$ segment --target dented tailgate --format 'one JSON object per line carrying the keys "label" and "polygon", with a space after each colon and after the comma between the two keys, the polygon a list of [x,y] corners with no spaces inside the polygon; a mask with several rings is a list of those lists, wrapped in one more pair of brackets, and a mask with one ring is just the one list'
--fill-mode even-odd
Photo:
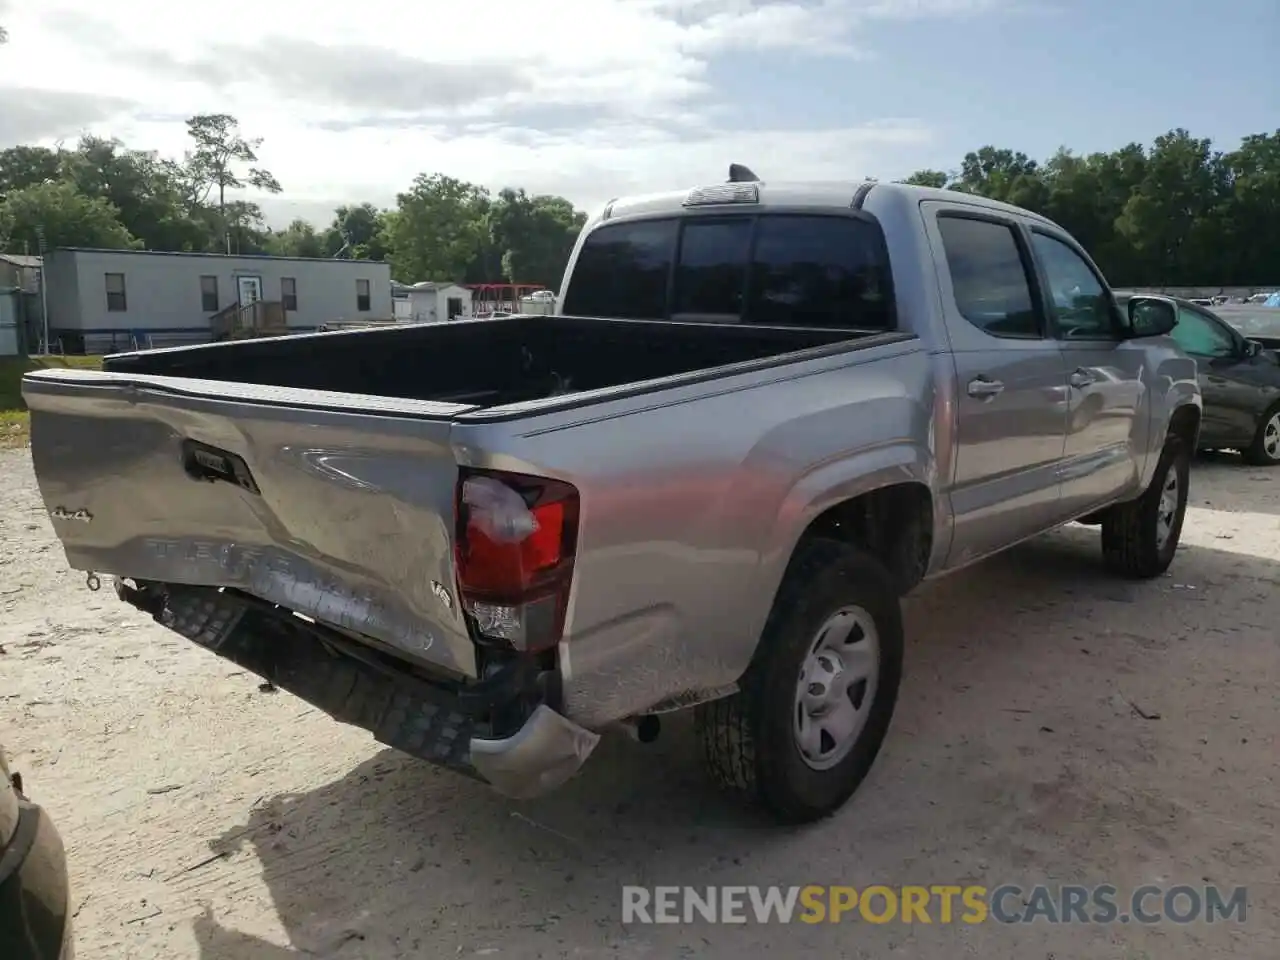
{"label": "dented tailgate", "polygon": [[32,412],[32,454],[38,483],[54,527],[73,568],[161,582],[235,587],[320,621],[384,642],[420,660],[462,676],[476,676],[474,649],[456,601],[452,546],[457,465],[450,443],[451,419],[467,406],[138,374],[61,370],[27,374],[22,393]]}

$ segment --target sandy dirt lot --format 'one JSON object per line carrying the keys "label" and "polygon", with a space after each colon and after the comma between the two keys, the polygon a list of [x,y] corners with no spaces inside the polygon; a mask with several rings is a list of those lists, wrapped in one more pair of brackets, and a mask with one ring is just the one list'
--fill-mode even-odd
{"label": "sandy dirt lot", "polygon": [[[34,797],[54,815],[69,846],[80,956],[117,958],[458,957],[535,958],[813,957],[1016,960],[1158,960],[1280,956],[1280,743],[1280,472],[1250,469],[1229,456],[1196,465],[1183,547],[1168,577],[1142,585],[1112,581],[1101,572],[1096,530],[1072,527],[921,590],[908,601],[908,669],[898,713],[881,759],[855,800],[824,825],[778,831],[729,804],[710,787],[695,758],[689,724],[671,721],[653,746],[606,739],[581,776],[553,797],[520,804],[380,747],[362,732],[338,725],[285,693],[260,693],[256,679],[171,634],[69,571],[39,500],[25,451],[0,453],[0,733]],[[1250,886],[1247,922],[1181,925],[870,925],[623,926],[622,884],[953,884],[1113,883],[1126,892],[1144,883]]]}

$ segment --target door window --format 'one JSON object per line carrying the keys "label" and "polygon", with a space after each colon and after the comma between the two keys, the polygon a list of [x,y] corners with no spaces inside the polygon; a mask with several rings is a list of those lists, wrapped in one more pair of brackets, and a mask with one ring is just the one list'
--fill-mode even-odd
{"label": "door window", "polygon": [[1038,338],[1042,336],[1041,325],[1034,306],[1027,271],[1013,229],[1010,225],[974,218],[944,215],[937,220],[958,311],[967,321],[987,333],[997,337]]}
{"label": "door window", "polygon": [[1202,315],[1185,307],[1178,307],[1178,321],[1171,335],[1183,350],[1190,355],[1210,358],[1227,357],[1235,353],[1236,345],[1233,337],[1217,323]]}
{"label": "door window", "polygon": [[1116,339],[1117,333],[1113,299],[1087,262],[1067,244],[1043,233],[1032,232],[1032,246],[1044,272],[1048,286],[1047,297],[1052,305],[1060,337],[1064,339]]}

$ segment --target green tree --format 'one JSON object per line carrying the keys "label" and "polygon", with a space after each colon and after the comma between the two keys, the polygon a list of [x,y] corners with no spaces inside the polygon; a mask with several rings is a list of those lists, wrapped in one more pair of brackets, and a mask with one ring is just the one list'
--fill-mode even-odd
{"label": "green tree", "polygon": [[469,268],[481,257],[487,242],[485,217],[488,207],[488,194],[483,188],[440,174],[420,174],[414,181],[411,189],[397,196],[397,215],[389,224],[385,234],[391,248],[390,259],[393,275],[403,282],[468,279]]}
{"label": "green tree", "polygon": [[1161,283],[1164,277],[1179,277],[1190,284],[1211,281],[1209,265],[1205,259],[1216,260],[1215,240],[1221,233],[1219,209],[1225,187],[1220,155],[1213,153],[1210,140],[1193,138],[1186,130],[1178,129],[1158,137],[1148,154],[1143,177],[1129,197],[1116,221],[1116,230],[1132,247],[1136,279],[1145,284]]}
{"label": "green tree", "polygon": [[1023,153],[991,146],[986,146],[967,154],[962,161],[960,175],[953,188],[1004,201],[1019,182],[1036,177],[1038,165]]}
{"label": "green tree", "polygon": [[102,198],[117,208],[123,225],[149,249],[185,251],[206,250],[221,231],[213,229],[207,218],[193,217],[184,205],[180,172],[172,162],[162,160],[153,152],[127,149],[119,140],[85,136],[74,150],[61,153],[60,177],[74,184],[84,196]]}
{"label": "green tree", "polygon": [[244,230],[244,222],[232,218],[232,214],[243,214],[244,208],[229,210],[226,195],[228,190],[256,189],[275,194],[282,191],[280,183],[268,170],[250,165],[245,173],[239,172],[239,168],[258,161],[256,150],[262,145],[262,138],[247,139],[240,133],[237,118],[227,114],[201,114],[187,120],[188,133],[196,146],[187,155],[184,169],[188,202],[191,207],[204,207],[216,195],[219,218],[226,236],[226,251],[231,252],[231,227]]}
{"label": "green tree", "polygon": [[1280,273],[1280,128],[1273,133],[1260,133],[1245,137],[1237,150],[1228,153],[1222,158],[1231,189],[1222,206],[1223,217],[1221,251],[1226,260],[1218,269],[1231,277],[1230,282],[1250,285],[1275,283]]}
{"label": "green tree", "polygon": [[61,151],[40,146],[19,145],[0,151],[0,195],[59,178],[62,168],[62,156]]}
{"label": "green tree", "polygon": [[336,208],[334,218],[325,234],[325,248],[328,256],[340,256],[351,259],[386,260],[388,253],[386,233],[387,221],[387,211],[381,211],[373,204],[367,202],[356,205],[346,205]]}
{"label": "green tree", "polygon": [[140,244],[120,222],[118,210],[108,200],[84,196],[72,183],[63,181],[34,185],[9,193],[0,204],[0,243],[8,253],[39,250],[41,231],[47,248],[70,246],[118,249],[137,248]]}
{"label": "green tree", "polygon": [[285,230],[269,234],[266,245],[272,255],[314,258],[324,258],[328,256],[325,246],[326,237],[318,232],[314,226],[308,222],[300,219],[294,219]]}
{"label": "green tree", "polygon": [[900,182],[904,184],[936,188],[945,188],[951,179],[947,173],[938,170],[927,169],[916,172]]}
{"label": "green tree", "polygon": [[585,214],[575,210],[570,202],[561,197],[542,195],[530,197],[525,191],[507,188],[502,191],[492,205],[488,215],[492,249],[499,252],[503,279],[512,283],[539,283],[553,288],[559,285],[573,244],[585,220]]}

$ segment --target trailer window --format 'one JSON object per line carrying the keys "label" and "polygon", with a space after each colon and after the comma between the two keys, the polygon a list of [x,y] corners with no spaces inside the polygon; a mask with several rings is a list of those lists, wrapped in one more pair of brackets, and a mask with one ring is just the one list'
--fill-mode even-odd
{"label": "trailer window", "polygon": [[675,246],[678,220],[670,219],[613,224],[598,228],[588,236],[573,268],[562,311],[569,315],[613,317],[627,319],[664,319],[667,314],[667,287]]}
{"label": "trailer window", "polygon": [[125,277],[124,273],[105,273],[105,284],[107,307],[108,312],[125,312],[127,308]]}
{"label": "trailer window", "polygon": [[206,275],[200,277],[202,312],[215,313],[219,310],[218,278],[214,275]]}
{"label": "trailer window", "polygon": [[750,271],[750,293],[747,320],[758,325],[889,330],[895,326],[891,279],[887,255],[879,228],[872,222],[847,216],[765,215],[759,219]]}

